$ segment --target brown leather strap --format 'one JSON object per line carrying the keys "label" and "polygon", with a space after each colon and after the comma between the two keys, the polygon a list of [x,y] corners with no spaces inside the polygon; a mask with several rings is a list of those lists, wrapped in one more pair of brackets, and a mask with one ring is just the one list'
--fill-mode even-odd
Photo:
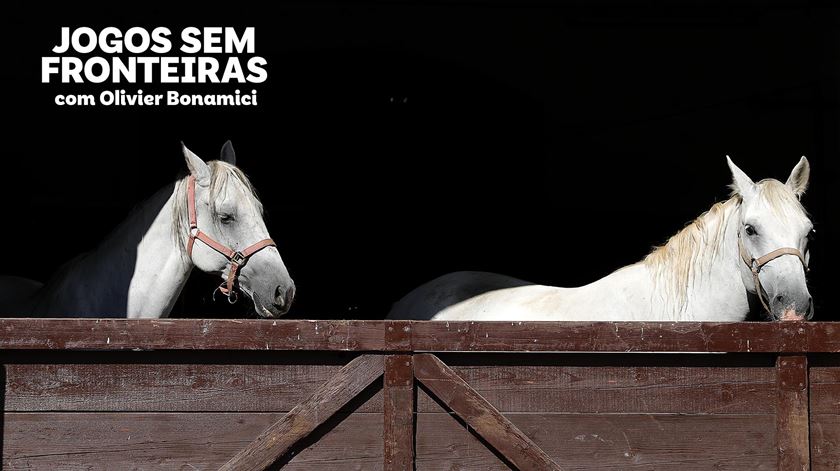
{"label": "brown leather strap", "polygon": [[808,271],[807,263],[802,253],[798,249],[786,247],[777,249],[756,259],[750,256],[744,245],[739,231],[738,236],[739,253],[744,262],[751,270],[757,295],[763,306],[768,313],[772,312],[764,298],[760,281],[759,274],[763,266],[779,257],[786,255],[794,255],[799,259],[805,271]]}
{"label": "brown leather strap", "polygon": [[196,234],[197,234],[197,221],[195,203],[195,177],[191,175],[188,177],[187,196],[188,208],[189,230],[188,228],[189,234],[187,249],[188,254],[191,256]]}
{"label": "brown leather strap", "polygon": [[219,290],[230,300],[235,296],[234,288],[241,267],[245,265],[250,257],[264,248],[277,245],[272,239],[264,239],[240,251],[236,251],[216,241],[197,228],[197,221],[195,199],[195,177],[191,175],[188,178],[187,197],[188,201],[189,235],[187,250],[190,257],[196,239],[227,258],[230,263],[229,273],[226,282],[219,286]]}
{"label": "brown leather strap", "polygon": [[800,260],[801,264],[807,269],[807,265],[805,260],[803,256],[800,251],[794,248],[780,248],[769,253],[761,257],[756,260],[758,266],[761,267],[773,260],[781,256],[786,255],[793,255],[797,256]]}
{"label": "brown leather strap", "polygon": [[234,256],[235,252],[227,247],[217,242],[213,239],[208,236],[204,233],[202,231],[198,230],[195,234],[194,238],[202,242],[209,247],[223,255],[229,260]]}
{"label": "brown leather strap", "polygon": [[272,246],[276,246],[276,243],[271,239],[264,239],[240,251],[246,259],[250,257],[257,252],[267,247]]}

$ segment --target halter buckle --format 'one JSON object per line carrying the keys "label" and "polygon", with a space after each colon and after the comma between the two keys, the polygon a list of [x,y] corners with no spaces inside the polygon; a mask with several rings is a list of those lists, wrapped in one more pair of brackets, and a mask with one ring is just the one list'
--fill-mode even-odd
{"label": "halter buckle", "polygon": [[750,266],[752,272],[757,274],[760,273],[761,267],[758,263],[757,259],[753,258],[751,261],[751,265]]}
{"label": "halter buckle", "polygon": [[246,259],[245,255],[238,251],[231,256],[230,262],[238,265],[242,265],[245,261]]}

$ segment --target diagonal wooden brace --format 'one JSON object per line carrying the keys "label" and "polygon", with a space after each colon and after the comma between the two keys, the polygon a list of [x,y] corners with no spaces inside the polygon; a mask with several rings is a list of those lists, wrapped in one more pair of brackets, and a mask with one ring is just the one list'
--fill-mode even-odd
{"label": "diagonal wooden brace", "polygon": [[219,469],[222,471],[264,470],[285,454],[293,445],[308,435],[383,374],[384,362],[382,355],[367,354],[357,357],[344,366],[331,378],[321,386],[307,399],[296,406],[280,420],[272,425],[245,448]]}
{"label": "diagonal wooden brace", "polygon": [[559,466],[541,449],[537,445],[451,369],[433,354],[416,354],[414,358],[415,377],[481,436],[490,445],[520,470],[561,470]]}

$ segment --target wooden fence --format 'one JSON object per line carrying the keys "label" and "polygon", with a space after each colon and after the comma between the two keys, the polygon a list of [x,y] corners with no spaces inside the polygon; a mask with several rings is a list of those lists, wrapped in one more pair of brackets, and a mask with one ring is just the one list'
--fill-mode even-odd
{"label": "wooden fence", "polygon": [[3,381],[2,469],[161,469],[186,470],[319,469],[441,469],[684,470],[839,469],[840,454],[840,323],[622,323],[192,320],[0,319],[0,377]]}

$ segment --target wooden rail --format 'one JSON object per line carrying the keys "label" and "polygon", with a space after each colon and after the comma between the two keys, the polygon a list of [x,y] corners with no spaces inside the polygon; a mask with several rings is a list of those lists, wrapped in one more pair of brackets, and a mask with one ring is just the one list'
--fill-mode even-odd
{"label": "wooden rail", "polygon": [[92,468],[259,469],[322,469],[381,468],[388,470],[437,468],[524,469],[837,469],[840,456],[840,323],[618,323],[204,320],[0,319],[0,377],[3,381],[2,469]]}
{"label": "wooden rail", "polygon": [[404,321],[220,320],[199,319],[141,320],[109,319],[4,319],[0,320],[0,349],[74,350],[267,350],[416,352],[479,351],[512,352],[632,352],[831,353],[840,352],[840,323],[707,323],[685,322],[450,322]]}

